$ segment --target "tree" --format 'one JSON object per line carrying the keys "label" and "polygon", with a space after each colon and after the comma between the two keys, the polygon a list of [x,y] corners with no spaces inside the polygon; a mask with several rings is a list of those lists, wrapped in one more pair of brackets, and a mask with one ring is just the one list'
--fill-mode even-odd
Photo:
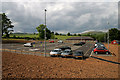
{"label": "tree", "polygon": [[120,32],[117,28],[113,28],[109,30],[109,37],[110,41],[116,40],[120,40]]}
{"label": "tree", "polygon": [[78,34],[78,36],[81,36],[81,34]]}
{"label": "tree", "polygon": [[51,39],[54,39],[55,37],[54,32],[51,32]]}
{"label": "tree", "polygon": [[[38,34],[40,39],[44,39],[45,27],[46,26],[42,24],[37,27],[36,28],[39,33]],[[46,35],[47,39],[50,39],[51,37],[51,32],[47,27],[46,30]]]}
{"label": "tree", "polygon": [[73,35],[76,36],[76,34]]}
{"label": "tree", "polygon": [[71,35],[68,31],[67,35],[70,36]]}
{"label": "tree", "polygon": [[13,32],[13,28],[14,26],[12,24],[11,20],[7,18],[7,17],[4,12],[2,15],[2,37],[4,33],[5,35],[5,37],[9,37],[10,32]]}
{"label": "tree", "polygon": [[60,34],[56,32],[55,35],[59,35]]}

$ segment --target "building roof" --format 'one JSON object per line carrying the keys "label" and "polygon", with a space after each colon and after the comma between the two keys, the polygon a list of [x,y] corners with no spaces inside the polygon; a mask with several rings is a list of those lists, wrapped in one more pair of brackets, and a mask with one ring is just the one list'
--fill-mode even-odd
{"label": "building roof", "polygon": [[72,37],[65,40],[95,40],[91,37],[85,37],[81,36],[83,37]]}

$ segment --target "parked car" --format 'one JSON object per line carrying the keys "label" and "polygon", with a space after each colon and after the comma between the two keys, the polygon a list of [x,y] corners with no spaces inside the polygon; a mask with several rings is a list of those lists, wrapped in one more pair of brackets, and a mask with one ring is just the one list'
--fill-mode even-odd
{"label": "parked car", "polygon": [[65,46],[64,46],[60,48],[62,51],[67,50],[65,49],[70,49],[71,51],[71,47]]}
{"label": "parked car", "polygon": [[83,60],[84,55],[82,50],[79,50],[73,53],[73,58],[82,58]]}
{"label": "parked car", "polygon": [[101,47],[105,47],[104,44],[100,43],[95,43],[94,48],[98,47],[96,46]]}
{"label": "parked car", "polygon": [[53,56],[60,56],[61,54],[61,49],[55,49],[51,51],[50,54],[51,58]]}
{"label": "parked car", "polygon": [[65,50],[61,53],[61,57],[72,57],[73,52],[71,51],[73,50],[67,49]]}
{"label": "parked car", "polygon": [[58,43],[63,43],[63,41],[61,40],[59,40]]}
{"label": "parked car", "polygon": [[94,48],[96,48],[98,44],[96,42],[94,45]]}
{"label": "parked car", "polygon": [[102,53],[110,54],[109,53],[109,49],[108,51],[105,47],[99,46],[98,46],[93,50],[95,54]]}
{"label": "parked car", "polygon": [[48,42],[50,43],[54,43],[54,40],[50,41]]}
{"label": "parked car", "polygon": [[31,43],[28,43],[24,44],[24,47],[33,47],[33,44]]}
{"label": "parked car", "polygon": [[79,46],[80,45],[81,46],[85,44],[85,42],[78,42],[80,43],[76,43],[73,45]]}

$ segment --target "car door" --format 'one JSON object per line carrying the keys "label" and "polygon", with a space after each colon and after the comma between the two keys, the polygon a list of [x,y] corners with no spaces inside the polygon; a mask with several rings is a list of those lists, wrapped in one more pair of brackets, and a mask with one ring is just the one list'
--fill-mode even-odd
{"label": "car door", "polygon": [[97,52],[103,52],[101,53],[105,52],[105,50],[101,48],[97,50],[99,51]]}

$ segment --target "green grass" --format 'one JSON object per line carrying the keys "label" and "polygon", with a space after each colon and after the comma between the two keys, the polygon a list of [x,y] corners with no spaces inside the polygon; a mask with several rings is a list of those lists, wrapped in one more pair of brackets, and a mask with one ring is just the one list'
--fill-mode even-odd
{"label": "green grass", "polygon": [[67,36],[55,35],[55,38],[62,40],[67,39],[73,37],[79,37],[77,36]]}
{"label": "green grass", "polygon": [[35,37],[38,38],[38,35],[30,34],[11,34],[10,37],[13,37],[15,35],[17,37],[24,37],[35,38]]}
{"label": "green grass", "polygon": [[[23,37],[36,38],[34,37],[38,38],[40,36],[33,34],[11,34],[10,37],[13,37],[15,35],[17,37]],[[69,39],[67,38],[74,37],[78,37],[76,36],[65,36],[59,35],[55,35],[55,38],[62,40]]]}
{"label": "green grass", "polygon": [[2,40],[26,40],[24,39],[16,39],[6,38],[2,38]]}

